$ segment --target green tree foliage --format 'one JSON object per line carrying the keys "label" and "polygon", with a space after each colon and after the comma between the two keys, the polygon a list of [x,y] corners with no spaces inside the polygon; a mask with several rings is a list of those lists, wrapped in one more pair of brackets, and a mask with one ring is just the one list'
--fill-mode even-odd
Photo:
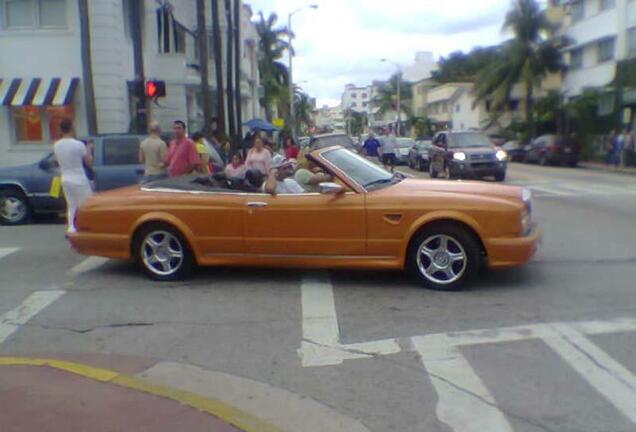
{"label": "green tree foliage", "polygon": [[[394,74],[379,90],[378,95],[372,101],[372,105],[377,108],[379,113],[383,114],[390,111],[397,110],[397,99],[398,79],[398,75]],[[410,104],[405,101],[412,99],[412,85],[404,80],[400,80],[400,103],[402,112],[410,113]]]}
{"label": "green tree foliage", "polygon": [[431,74],[433,79],[439,83],[460,82],[472,82],[476,81],[480,72],[489,65],[499,60],[500,52],[499,47],[495,46],[493,47],[477,47],[468,53],[464,53],[460,51],[453,52],[447,57],[442,57],[439,62],[439,68]]}

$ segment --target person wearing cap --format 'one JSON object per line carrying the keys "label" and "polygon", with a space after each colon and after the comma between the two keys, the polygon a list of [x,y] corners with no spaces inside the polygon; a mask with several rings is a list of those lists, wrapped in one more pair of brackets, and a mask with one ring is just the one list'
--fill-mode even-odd
{"label": "person wearing cap", "polygon": [[305,192],[302,186],[295,180],[291,178],[294,174],[294,164],[293,160],[286,159],[281,155],[277,155],[272,158],[271,166],[267,180],[263,186],[263,190],[267,193],[274,195],[283,194],[300,194]]}

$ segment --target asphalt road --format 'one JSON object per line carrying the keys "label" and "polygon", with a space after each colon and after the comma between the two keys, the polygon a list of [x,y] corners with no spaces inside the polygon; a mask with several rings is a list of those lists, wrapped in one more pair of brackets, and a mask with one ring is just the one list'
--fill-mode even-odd
{"label": "asphalt road", "polygon": [[[535,192],[535,215],[545,234],[541,249],[533,262],[521,269],[485,274],[466,291],[451,293],[427,291],[416,286],[408,277],[396,272],[309,272],[293,270],[231,269],[203,269],[187,283],[157,284],[144,279],[130,264],[82,257],[70,251],[63,237],[63,225],[44,222],[22,227],[0,227],[0,355],[72,352],[112,352],[187,363],[256,380],[312,398],[362,422],[371,431],[537,432],[542,431],[633,432],[636,427],[636,177],[578,169],[550,168],[512,164],[507,183],[530,186]],[[34,292],[54,290],[64,292],[35,300],[28,319],[11,329],[2,321]]]}

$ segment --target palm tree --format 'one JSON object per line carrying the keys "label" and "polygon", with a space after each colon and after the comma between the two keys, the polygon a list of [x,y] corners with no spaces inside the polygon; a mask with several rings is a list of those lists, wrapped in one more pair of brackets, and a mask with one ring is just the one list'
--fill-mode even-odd
{"label": "palm tree", "polygon": [[[379,114],[383,114],[389,111],[397,111],[397,98],[398,76],[394,74],[379,90],[379,94],[372,101],[372,105],[377,108]],[[400,90],[401,96],[400,106],[401,104],[401,111],[410,114],[410,109],[409,104],[405,102],[412,98],[412,91],[410,83],[401,80]]]}
{"label": "palm tree", "polygon": [[563,69],[561,54],[555,41],[547,39],[543,36],[552,30],[552,26],[536,0],[516,0],[512,9],[507,13],[503,29],[512,31],[515,37],[501,46],[502,54],[498,60],[483,69],[479,76],[475,91],[479,100],[487,98],[492,98],[494,109],[502,109],[510,100],[511,92],[517,83],[523,84],[525,91],[525,98],[526,120],[528,124],[530,135],[534,136],[533,105],[533,96],[535,87],[540,87],[541,83],[548,73],[555,73]]}
{"label": "palm tree", "polygon": [[294,105],[297,123],[297,127],[300,131],[302,124],[308,130],[312,124],[313,111],[314,111],[313,107],[311,104],[309,95],[298,88],[295,95],[295,100]]}
{"label": "palm tree", "polygon": [[407,120],[407,127],[412,128],[415,132],[415,137],[418,138],[425,137],[433,135],[435,126],[435,122],[431,118],[423,116],[410,116]]}
{"label": "palm tree", "polygon": [[277,16],[274,12],[266,19],[261,11],[259,13],[260,21],[256,23],[256,26],[259,37],[259,72],[264,90],[264,94],[261,100],[261,105],[265,108],[267,120],[272,121],[272,106],[284,100],[288,84],[288,72],[287,68],[280,60],[286,50],[289,50],[289,44],[287,40],[289,33],[287,27],[276,27]]}

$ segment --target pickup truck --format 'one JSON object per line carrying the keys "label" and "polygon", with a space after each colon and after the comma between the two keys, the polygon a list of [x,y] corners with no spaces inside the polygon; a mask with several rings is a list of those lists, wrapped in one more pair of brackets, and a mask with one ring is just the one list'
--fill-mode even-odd
{"label": "pickup truck", "polygon": [[[54,154],[50,153],[38,162],[28,165],[4,168],[0,168],[0,224],[13,225],[22,224],[30,220],[31,216],[42,214],[58,214],[65,211],[66,205],[63,196],[57,198],[50,196],[50,188],[53,177],[60,174]],[[95,187],[96,191],[103,191],[139,183],[144,173],[143,166],[138,163],[138,151],[142,136],[120,134],[80,138],[84,141],[91,141],[95,144],[93,169]]]}

